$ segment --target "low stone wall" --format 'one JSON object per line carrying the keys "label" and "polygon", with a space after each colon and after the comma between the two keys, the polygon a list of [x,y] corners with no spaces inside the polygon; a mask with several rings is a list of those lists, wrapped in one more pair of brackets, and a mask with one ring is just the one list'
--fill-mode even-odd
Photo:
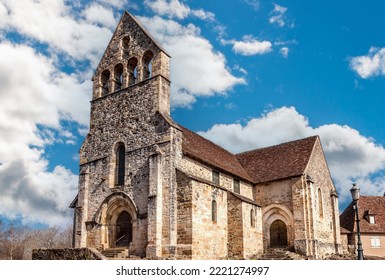
{"label": "low stone wall", "polygon": [[66,248],[64,249],[34,249],[32,253],[32,260],[99,260],[106,259],[100,252],[95,249],[83,248]]}

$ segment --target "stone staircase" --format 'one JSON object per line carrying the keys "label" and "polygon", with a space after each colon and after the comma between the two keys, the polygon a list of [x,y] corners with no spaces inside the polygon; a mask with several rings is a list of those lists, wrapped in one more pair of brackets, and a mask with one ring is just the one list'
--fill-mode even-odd
{"label": "stone staircase", "polygon": [[102,251],[100,252],[108,259],[115,260],[120,259],[124,259],[128,258],[129,254],[128,249],[126,248],[109,248]]}
{"label": "stone staircase", "polygon": [[306,259],[302,256],[294,252],[290,251],[290,248],[270,248],[266,250],[256,259],[263,260],[303,260]]}

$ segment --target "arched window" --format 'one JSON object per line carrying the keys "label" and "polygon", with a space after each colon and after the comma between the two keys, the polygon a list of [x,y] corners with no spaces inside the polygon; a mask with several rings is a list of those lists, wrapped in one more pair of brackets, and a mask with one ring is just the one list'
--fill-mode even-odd
{"label": "arched window", "polygon": [[152,77],[152,65],[153,55],[151,51],[146,51],[143,56],[142,62],[143,66],[143,80]]}
{"label": "arched window", "polygon": [[129,48],[129,44],[130,40],[129,36],[125,36],[122,40],[122,47],[124,50],[128,50]]}
{"label": "arched window", "polygon": [[215,200],[212,200],[212,210],[211,208],[212,212],[212,222],[217,222],[217,204]]}
{"label": "arched window", "polygon": [[318,205],[319,215],[322,219],[323,215],[323,206],[322,193],[320,188],[318,188]]}
{"label": "arched window", "polygon": [[101,75],[102,94],[102,96],[107,95],[109,92],[109,87],[110,71],[108,70],[104,70]]}
{"label": "arched window", "polygon": [[121,89],[123,84],[123,65],[121,64],[117,64],[114,69],[114,73],[115,87],[115,91],[117,91]]}
{"label": "arched window", "polygon": [[137,69],[138,61],[137,59],[133,57],[134,58],[129,59],[128,64],[128,81],[129,81],[128,85],[132,85],[136,83],[137,81]]}
{"label": "arched window", "polygon": [[250,223],[251,227],[255,227],[255,213],[254,209],[251,209],[250,212]]}
{"label": "arched window", "polygon": [[124,185],[125,169],[125,149],[124,144],[120,143],[116,151],[116,160],[115,179],[115,185]]}

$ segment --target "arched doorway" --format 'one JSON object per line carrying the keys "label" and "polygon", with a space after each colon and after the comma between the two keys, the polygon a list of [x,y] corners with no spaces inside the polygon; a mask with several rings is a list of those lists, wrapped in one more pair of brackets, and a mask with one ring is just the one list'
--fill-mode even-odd
{"label": "arched doorway", "polygon": [[287,229],[286,225],[283,221],[279,220],[276,220],[271,224],[270,229],[270,247],[283,247],[288,245],[287,234]]}
{"label": "arched doorway", "polygon": [[115,242],[114,242],[116,247],[127,247],[132,240],[132,219],[130,215],[127,211],[122,211],[119,215],[116,222],[116,228],[115,233],[116,231],[115,238]]}

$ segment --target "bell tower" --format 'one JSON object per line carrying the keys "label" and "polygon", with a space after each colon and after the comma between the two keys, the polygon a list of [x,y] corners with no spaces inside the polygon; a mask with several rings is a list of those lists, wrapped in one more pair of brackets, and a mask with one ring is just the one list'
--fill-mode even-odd
{"label": "bell tower", "polygon": [[93,92],[92,101],[106,97],[117,92],[135,87],[148,80],[153,80],[154,91],[158,94],[154,97],[157,104],[156,110],[169,116],[170,112],[170,84],[169,63],[170,57],[132,15],[126,11],[122,17],[104,54],[92,78],[93,84]]}
{"label": "bell tower", "polygon": [[78,196],[71,205],[75,208],[74,229],[74,247],[93,247],[102,250],[125,246],[133,255],[158,257],[164,254],[173,254],[176,242],[175,225],[176,207],[163,207],[166,202],[175,204],[176,188],[173,161],[169,158],[175,158],[181,142],[175,136],[175,126],[170,117],[170,80],[169,67],[170,57],[130,13],[125,11],[93,75],[93,90],[91,103],[90,130],[80,150],[80,167]]}

